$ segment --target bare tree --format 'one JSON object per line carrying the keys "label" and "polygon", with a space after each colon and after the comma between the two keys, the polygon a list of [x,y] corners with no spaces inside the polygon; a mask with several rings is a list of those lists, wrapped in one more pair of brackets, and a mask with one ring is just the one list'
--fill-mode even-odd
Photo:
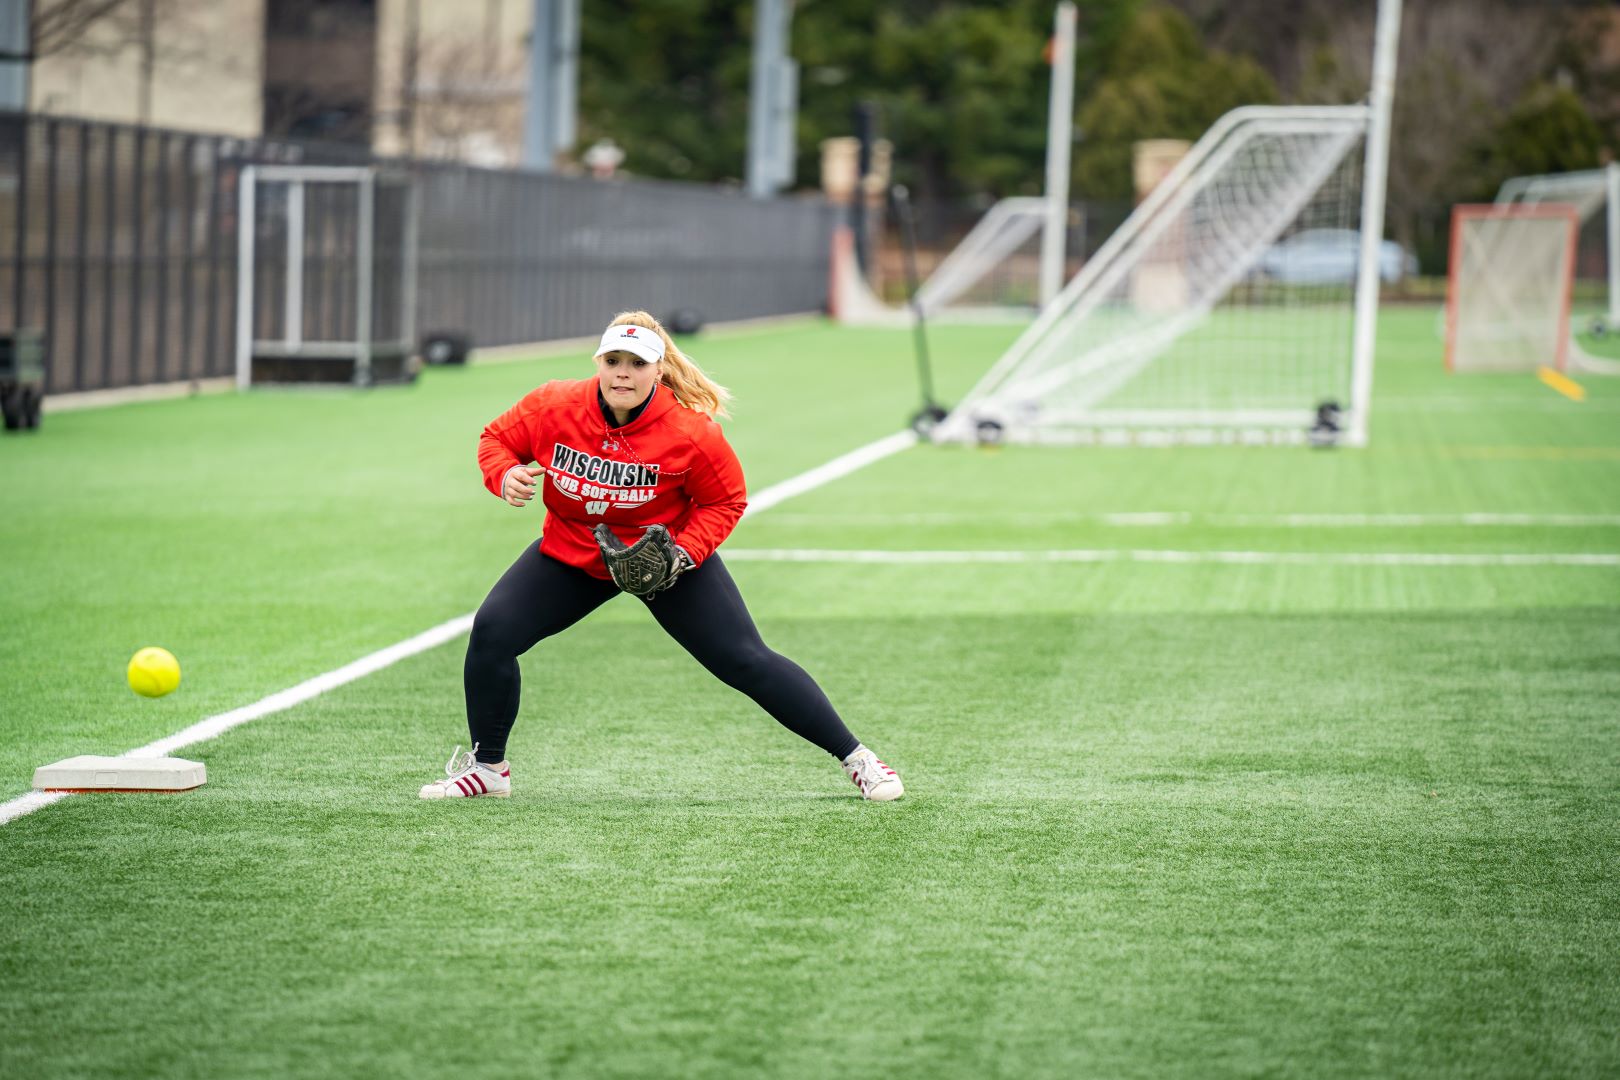
{"label": "bare tree", "polygon": [[470,34],[462,37],[444,38],[422,43],[414,59],[415,83],[411,90],[414,116],[427,140],[426,152],[464,158],[473,154],[481,165],[514,164],[521,145],[525,76],[524,58],[514,51],[502,55],[486,40]]}
{"label": "bare tree", "polygon": [[131,4],[131,0],[38,0],[32,12],[30,26],[30,53],[32,58],[37,59],[59,52],[82,41],[91,28]]}
{"label": "bare tree", "polygon": [[[1561,20],[1543,11],[1502,0],[1421,0],[1407,5],[1401,32],[1389,170],[1388,214],[1397,238],[1411,250],[1421,215],[1453,200],[1469,150],[1481,143],[1499,120],[1550,67],[1562,33]],[[1342,102],[1362,99],[1369,86],[1375,12],[1340,9],[1324,43],[1300,46],[1306,53],[1299,64],[1301,101]]]}
{"label": "bare tree", "polygon": [[[152,89],[158,62],[192,62],[209,55],[199,47],[189,44],[196,36],[187,32],[186,15],[206,7],[208,0],[37,0],[30,19],[30,61],[70,52],[95,57],[118,56],[132,47],[138,51],[140,62],[137,116],[141,123],[149,123],[152,113]],[[161,24],[167,32],[160,37],[158,28]]]}

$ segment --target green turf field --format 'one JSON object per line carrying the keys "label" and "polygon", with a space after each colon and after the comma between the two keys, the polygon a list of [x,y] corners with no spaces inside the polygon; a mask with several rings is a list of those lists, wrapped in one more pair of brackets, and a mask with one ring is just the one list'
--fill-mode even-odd
{"label": "green turf field", "polygon": [[[699,670],[626,598],[526,656],[511,800],[437,804],[415,798],[464,734],[460,639],[185,752],[208,762],[210,784],[184,796],[77,796],[0,826],[0,1077],[596,1076],[1601,1077],[1620,1073],[1620,531],[1620,385],[1592,377],[1579,404],[1526,376],[1444,376],[1432,307],[1383,315],[1370,449],[912,449],[745,521],[724,549],[767,639],[818,676],[853,728],[906,777],[902,803],[864,805],[835,765]],[[1,802],[26,792],[33,766],[76,753],[119,753],[294,684],[470,611],[540,525],[485,493],[472,458],[480,426],[541,379],[586,373],[584,355],[428,373],[411,389],[212,396],[47,416],[41,432],[0,442]],[[806,325],[691,342],[696,357],[738,393],[731,433],[755,491],[898,429],[915,406],[908,334]],[[1015,332],[982,326],[933,332],[944,395],[958,396]],[[143,644],[169,647],[185,666],[179,692],[148,702],[123,686],[123,663]],[[1375,563],[1371,556],[1448,556],[1461,561]],[[1045,562],[1052,550],[1120,561]]]}

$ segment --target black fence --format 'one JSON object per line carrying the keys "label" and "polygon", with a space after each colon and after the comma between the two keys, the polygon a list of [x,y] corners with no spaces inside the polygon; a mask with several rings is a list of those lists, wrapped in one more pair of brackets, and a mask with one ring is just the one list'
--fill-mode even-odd
{"label": "black fence", "polygon": [[[43,332],[47,393],[86,390],[231,375],[235,368],[239,175],[250,163],[369,165],[371,157],[346,147],[267,140],[246,140],[34,115],[0,113],[0,331],[29,327]],[[664,182],[607,181],[394,160],[416,184],[420,209],[416,325],[420,331],[464,330],[481,346],[590,335],[620,309],[637,306],[661,315],[689,307],[711,321],[820,310],[826,302],[832,210],[820,200],[753,200],[733,191]]]}

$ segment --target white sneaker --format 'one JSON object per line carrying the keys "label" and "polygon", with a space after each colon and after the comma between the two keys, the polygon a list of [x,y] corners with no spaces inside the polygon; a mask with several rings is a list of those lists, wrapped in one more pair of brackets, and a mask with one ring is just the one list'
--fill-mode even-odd
{"label": "white sneaker", "polygon": [[511,793],[510,769],[506,761],[493,765],[478,763],[474,757],[477,747],[475,743],[472,750],[462,753],[458,744],[445,767],[447,778],[424,785],[420,791],[420,799],[432,799],[475,797],[508,797]]}
{"label": "white sneaker", "polygon": [[861,792],[864,799],[872,801],[890,801],[900,798],[904,793],[904,787],[897,773],[878,758],[873,751],[862,746],[842,763],[845,771]]}

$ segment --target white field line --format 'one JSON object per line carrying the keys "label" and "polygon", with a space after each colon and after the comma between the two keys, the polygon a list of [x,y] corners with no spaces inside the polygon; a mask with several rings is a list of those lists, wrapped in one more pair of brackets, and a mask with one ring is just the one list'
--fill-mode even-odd
{"label": "white field line", "polygon": [[784,525],[842,524],[899,525],[933,525],[978,524],[991,520],[1004,525],[1091,524],[1114,527],[1224,526],[1254,528],[1511,527],[1620,527],[1620,514],[1461,513],[1457,514],[1234,514],[1178,512],[1024,513],[1001,516],[988,511],[979,513],[933,512],[882,514],[773,514],[773,523]]}
{"label": "white field line", "polygon": [[[147,758],[163,757],[261,717],[285,710],[316,697],[327,691],[364,677],[404,659],[440,645],[468,631],[472,623],[472,615],[464,615],[364,657],[349,664],[268,696],[252,704],[207,718],[171,735],[127,752],[124,756]],[[33,792],[0,805],[0,825],[68,796],[68,792]]]}
{"label": "white field line", "polygon": [[852,473],[863,467],[913,446],[917,441],[917,434],[907,429],[845,454],[811,470],[765,489],[752,497],[745,512],[744,517],[769,509],[789,499]]}
{"label": "white field line", "polygon": [[[1480,412],[1525,412],[1574,414],[1574,403],[1566,399],[1532,398],[1503,396],[1473,397],[1419,397],[1381,398],[1375,400],[1374,410],[1378,412],[1416,413],[1455,412],[1471,413]],[[1589,399],[1583,405],[1588,407],[1580,411],[1608,412],[1620,410],[1620,402],[1613,399]]]}
{"label": "white field line", "polygon": [[[209,717],[180,731],[125,753],[134,757],[162,757],[217,736],[233,728],[265,716],[285,710],[451,640],[470,631],[474,616],[471,612],[285,690],[279,691],[247,706]],[[764,489],[752,498],[747,511],[754,514],[914,445],[917,437],[909,430],[885,438],[841,456],[803,474]],[[0,804],[0,826],[67,797],[71,793],[34,791]]]}
{"label": "white field line", "polygon": [[1143,563],[1422,566],[1620,566],[1620,553],[1460,553],[1454,554],[1398,552],[1376,553],[1323,553],[1243,551],[1198,551],[1137,549],[977,550],[738,549],[725,551],[726,561],[813,563],[906,564],[1031,564],[1139,562]]}

